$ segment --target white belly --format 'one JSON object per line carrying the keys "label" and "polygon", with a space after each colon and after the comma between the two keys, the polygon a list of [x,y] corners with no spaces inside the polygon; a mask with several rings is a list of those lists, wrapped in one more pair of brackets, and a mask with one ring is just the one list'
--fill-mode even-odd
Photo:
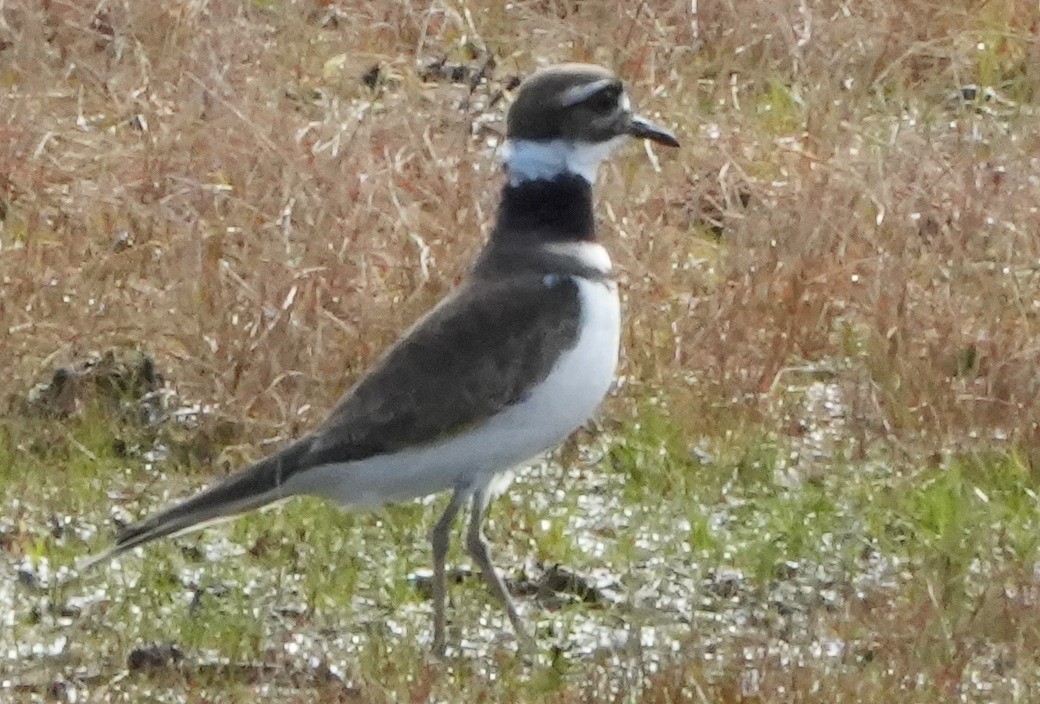
{"label": "white belly", "polygon": [[470,484],[478,486],[491,481],[495,474],[507,470],[556,446],[592,416],[612,384],[616,368],[620,337],[620,307],[615,283],[577,279],[581,298],[582,319],[580,336],[575,346],[563,354],[544,381],[523,400],[470,431],[431,445],[354,462],[313,467],[292,476],[285,485],[288,492],[323,495],[352,507],[364,507],[408,500]]}

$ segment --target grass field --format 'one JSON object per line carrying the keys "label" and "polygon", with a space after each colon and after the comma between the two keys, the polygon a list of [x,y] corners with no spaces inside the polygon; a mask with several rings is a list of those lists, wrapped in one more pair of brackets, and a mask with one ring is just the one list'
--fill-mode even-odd
{"label": "grass field", "polygon": [[[0,357],[6,364],[0,404],[0,701],[137,702],[790,702],[1040,702],[1040,6],[1024,0],[792,0],[421,2],[406,0],[183,0],[166,3],[0,0]],[[378,352],[458,281],[484,239],[501,180],[497,166],[507,85],[540,64],[567,60],[600,62],[620,72],[640,109],[677,129],[683,149],[649,154],[635,144],[603,171],[597,190],[600,234],[618,265],[627,321],[619,383],[599,419],[548,461],[525,469],[489,513],[493,553],[539,634],[539,654],[522,659],[501,614],[459,550],[452,553],[451,655],[443,662],[430,658],[429,531],[445,498],[356,515],[307,500],[122,557],[109,567],[76,577],[75,560],[105,547],[115,528],[311,429]]]}

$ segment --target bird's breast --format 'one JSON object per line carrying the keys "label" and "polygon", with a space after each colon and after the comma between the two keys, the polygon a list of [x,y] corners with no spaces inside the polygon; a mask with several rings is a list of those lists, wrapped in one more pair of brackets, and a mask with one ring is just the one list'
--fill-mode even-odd
{"label": "bird's breast", "polygon": [[616,283],[612,280],[592,280],[576,277],[581,303],[581,320],[578,335],[574,346],[562,354],[539,390],[554,397],[541,403],[554,407],[542,409],[548,417],[555,417],[559,426],[569,426],[568,434],[588,420],[610,389],[617,368],[620,340],[620,305]]}

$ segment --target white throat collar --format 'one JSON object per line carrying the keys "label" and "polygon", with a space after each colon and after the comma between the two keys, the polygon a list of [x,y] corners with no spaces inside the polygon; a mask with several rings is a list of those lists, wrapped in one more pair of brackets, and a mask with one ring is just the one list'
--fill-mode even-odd
{"label": "white throat collar", "polygon": [[503,160],[507,170],[509,184],[514,185],[527,180],[550,180],[564,173],[571,173],[581,176],[590,184],[594,184],[599,164],[629,139],[625,134],[604,142],[578,142],[560,139],[542,141],[506,139]]}

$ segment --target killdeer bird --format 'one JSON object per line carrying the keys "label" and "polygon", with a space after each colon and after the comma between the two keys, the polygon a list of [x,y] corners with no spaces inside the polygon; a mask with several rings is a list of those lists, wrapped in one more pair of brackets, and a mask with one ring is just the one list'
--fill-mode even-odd
{"label": "killdeer bird", "polygon": [[87,562],[92,565],[154,540],[195,530],[211,523],[297,495],[318,495],[357,509],[451,491],[448,506],[432,530],[434,622],[433,647],[438,654],[445,650],[445,560],[452,523],[467,502],[471,510],[465,547],[526,647],[533,643],[502,580],[493,567],[481,526],[497,476],[557,445],[590,418],[612,384],[619,351],[620,305],[607,251],[595,241],[592,190],[599,164],[631,136],[678,147],[674,135],[635,114],[620,80],[598,66],[571,64],[539,70],[520,85],[507,117],[505,153],[506,181],[492,234],[466,280],[403,335],[341,399],[322,426],[279,451],[186,500],[120,531],[112,548]]}

